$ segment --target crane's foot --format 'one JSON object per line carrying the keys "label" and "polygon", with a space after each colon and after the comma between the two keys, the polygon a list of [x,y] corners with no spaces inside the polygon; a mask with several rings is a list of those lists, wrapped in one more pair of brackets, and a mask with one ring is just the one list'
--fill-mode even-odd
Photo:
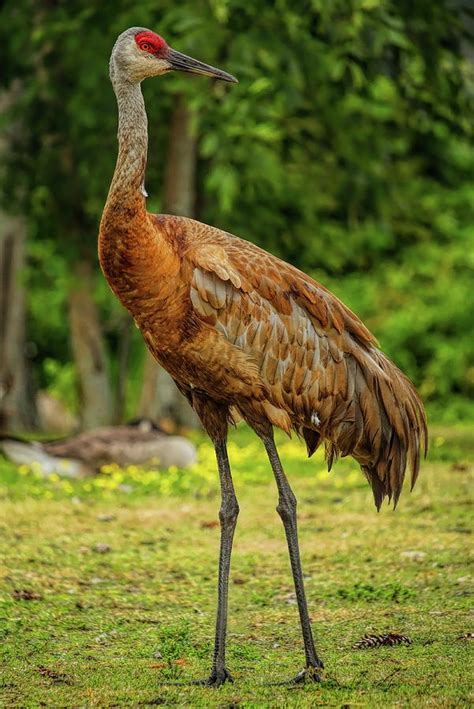
{"label": "crane's foot", "polygon": [[313,663],[309,663],[306,668],[297,674],[290,682],[292,684],[300,684],[308,682],[315,683],[321,682],[321,670],[324,669],[324,665],[322,661],[318,659]]}
{"label": "crane's foot", "polygon": [[222,685],[226,682],[234,683],[234,681],[232,676],[226,667],[220,670],[213,669],[209,677],[205,679],[201,680],[195,680],[192,684],[211,687],[218,687]]}
{"label": "crane's foot", "polygon": [[319,658],[313,663],[309,663],[305,669],[301,671],[292,679],[279,682],[271,683],[274,686],[285,686],[302,684],[307,682],[310,683],[317,683],[321,682],[321,670],[324,669],[324,664]]}

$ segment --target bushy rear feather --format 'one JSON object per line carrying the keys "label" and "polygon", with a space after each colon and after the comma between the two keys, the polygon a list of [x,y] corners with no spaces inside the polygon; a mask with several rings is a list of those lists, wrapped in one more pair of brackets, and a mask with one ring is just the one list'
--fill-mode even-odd
{"label": "bushy rear feather", "polygon": [[338,417],[332,417],[335,424],[326,434],[326,456],[329,470],[337,455],[352,455],[359,463],[372,489],[376,506],[379,510],[385,497],[397,504],[402,488],[407,466],[411,471],[411,490],[415,484],[419,471],[421,450],[426,455],[428,442],[426,416],[422,402],[412,384],[394,364],[378,349],[353,355],[351,370],[354,386],[352,400],[348,405],[345,417],[338,421]]}

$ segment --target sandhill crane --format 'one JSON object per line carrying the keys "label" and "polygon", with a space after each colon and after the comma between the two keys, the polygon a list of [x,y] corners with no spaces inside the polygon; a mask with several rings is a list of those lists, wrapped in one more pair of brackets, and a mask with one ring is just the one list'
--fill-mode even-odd
{"label": "sandhill crane", "polygon": [[147,156],[147,118],[140,86],[143,79],[178,70],[236,83],[234,76],[171,49],[164,39],[147,28],[129,28],[118,37],[110,59],[110,76],[119,106],[118,159],[100,226],[99,255],[101,266],[111,288],[134,319],[155,359],[170,373],[199,416],[215,447],[222,497],[220,512],[221,534],[214,655],[211,674],[203,683],[216,686],[232,679],[225,662],[229,570],[233,537],[239,510],[226,449],[227,427],[238,412],[263,441],[278,487],[278,511],[285,529],[300,617],[306,664],[293,681],[319,681],[323,664],[316,652],[307,608],[297,536],[296,500],[283,470],[273,438],[273,426],[295,432],[305,440],[309,456],[324,441],[329,468],[337,455],[351,455],[359,462],[371,486],[378,509],[385,496],[397,503],[407,465],[411,467],[413,486],[419,470],[420,451],[427,440],[425,413],[421,402],[411,383],[378,348],[375,339],[358,318],[326,289],[304,273],[246,241],[192,219],[146,212],[144,179]]}

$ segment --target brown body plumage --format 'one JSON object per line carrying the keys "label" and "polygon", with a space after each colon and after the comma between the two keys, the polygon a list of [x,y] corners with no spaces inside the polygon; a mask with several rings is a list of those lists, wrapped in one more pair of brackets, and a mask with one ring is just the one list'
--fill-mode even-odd
{"label": "brown body plumage", "polygon": [[359,462],[372,487],[377,508],[385,496],[397,503],[407,465],[411,467],[413,484],[417,477],[422,443],[426,444],[426,424],[423,406],[411,383],[378,348],[375,339],[358,318],[330,292],[300,271],[248,242],[188,218],[146,213],[144,181],[147,144],[147,122],[140,86],[141,79],[176,69],[234,80],[231,76],[173,52],[160,37],[142,28],[133,28],[120,36],[111,57],[111,76],[119,106],[119,158],[100,226],[99,253],[101,267],[113,291],[132,315],[155,359],[168,371],[197,412],[216,447],[223,498],[219,599],[214,666],[209,682],[218,684],[231,678],[223,662],[228,575],[232,537],[238,510],[225,448],[227,424],[238,412],[263,439],[279,488],[279,512],[283,520],[288,541],[305,644],[308,676],[315,679],[322,664],[315,652],[306,605],[296,534],[296,501],[283,472],[271,435],[274,424],[289,433],[292,429],[304,438],[310,455],[324,441],[329,467],[337,455],[351,455]]}
{"label": "brown body plumage", "polygon": [[109,220],[107,206],[101,226],[100,257],[102,268],[116,295],[131,313],[154,357],[168,370],[192,404],[195,390],[228,410],[231,417],[233,408],[252,425],[268,423],[304,436],[310,455],[324,440],[330,465],[336,455],[352,455],[361,465],[373,489],[377,507],[386,495],[397,502],[408,461],[412,470],[412,483],[418,474],[420,442],[425,436],[424,409],[411,383],[378,348],[374,338],[358,318],[331,293],[297,269],[245,241],[199,222],[181,217],[145,215],[132,231],[128,220],[127,236],[117,248],[116,231]]}

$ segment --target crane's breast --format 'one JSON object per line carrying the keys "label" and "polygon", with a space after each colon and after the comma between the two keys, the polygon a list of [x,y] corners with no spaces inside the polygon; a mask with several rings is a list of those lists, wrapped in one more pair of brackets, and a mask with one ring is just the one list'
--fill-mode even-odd
{"label": "crane's breast", "polygon": [[99,259],[102,270],[112,290],[142,328],[151,329],[159,324],[164,325],[164,321],[178,318],[184,298],[184,285],[180,280],[180,263],[175,253],[152,220],[137,218],[125,223],[104,217],[102,221],[99,237]]}

